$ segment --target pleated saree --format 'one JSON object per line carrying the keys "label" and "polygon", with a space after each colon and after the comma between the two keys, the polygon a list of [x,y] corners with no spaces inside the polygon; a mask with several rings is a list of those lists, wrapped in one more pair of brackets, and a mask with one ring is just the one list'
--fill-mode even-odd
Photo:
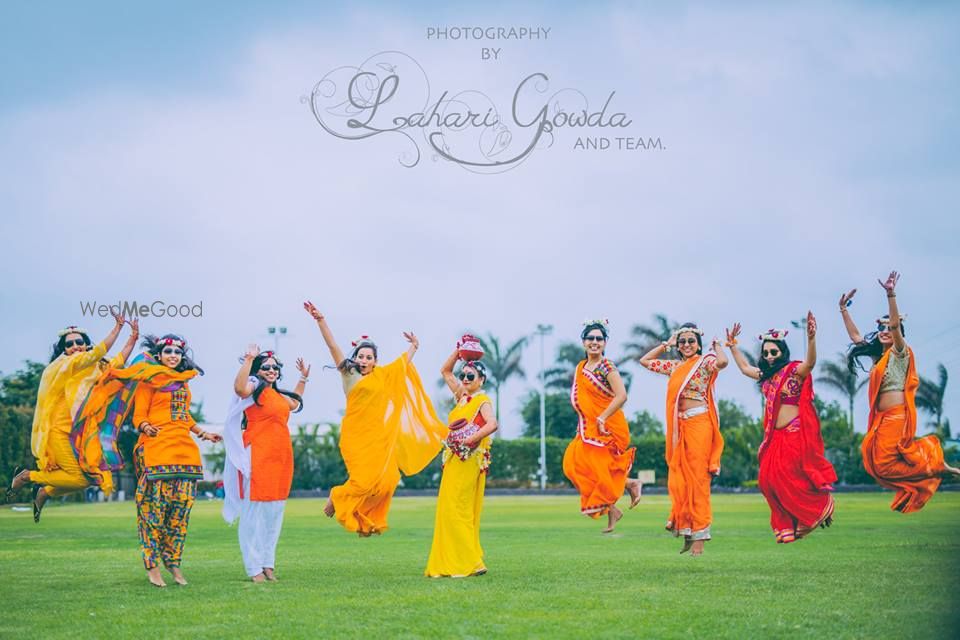
{"label": "pleated saree", "polygon": [[357,381],[347,394],[346,410],[342,421],[339,447],[348,473],[347,482],[332,489],[330,495],[338,522],[347,530],[365,536],[382,533],[388,529],[387,517],[393,494],[400,480],[400,474],[412,475],[422,470],[437,455],[448,428],[438,417],[423,387],[416,370],[405,354],[388,365],[378,366]]}

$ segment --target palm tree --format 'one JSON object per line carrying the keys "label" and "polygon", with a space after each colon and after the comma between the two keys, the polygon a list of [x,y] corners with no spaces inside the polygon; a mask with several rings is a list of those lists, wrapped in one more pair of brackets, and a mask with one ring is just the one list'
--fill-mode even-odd
{"label": "palm tree", "polygon": [[[500,389],[510,378],[515,377],[526,378],[520,363],[523,348],[527,345],[528,337],[521,337],[505,348],[502,348],[499,339],[488,332],[486,338],[477,336],[485,352],[483,361],[486,365],[490,381],[494,388],[495,398],[495,408],[497,423],[500,424]],[[502,434],[499,429],[496,434]]]}
{"label": "palm tree", "polygon": [[866,377],[858,381],[856,373],[848,369],[846,355],[840,352],[836,361],[826,361],[821,364],[821,374],[818,381],[833,389],[847,398],[848,402],[850,432],[854,431],[854,404],[856,396],[869,380]]}
{"label": "palm tree", "polygon": [[942,363],[937,367],[938,377],[937,383],[921,376],[919,387],[916,394],[916,407],[927,412],[934,418],[930,425],[941,438],[950,438],[949,421],[943,421],[944,396],[948,380],[948,372]]}
{"label": "palm tree", "polygon": [[558,346],[554,366],[546,369],[544,373],[544,381],[546,389],[552,391],[567,391],[571,388],[576,368],[580,361],[584,359],[584,352],[581,346],[572,342],[563,342]]}
{"label": "palm tree", "polygon": [[649,351],[657,344],[668,339],[672,332],[679,327],[679,323],[671,320],[662,314],[653,314],[654,321],[652,325],[637,324],[631,328],[630,333],[632,340],[623,344],[625,356],[616,363],[619,365],[630,360],[637,360]]}

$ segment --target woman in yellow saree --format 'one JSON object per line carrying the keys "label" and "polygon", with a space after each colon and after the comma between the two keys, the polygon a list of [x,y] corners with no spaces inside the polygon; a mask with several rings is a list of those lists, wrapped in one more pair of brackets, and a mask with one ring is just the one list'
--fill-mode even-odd
{"label": "woman in yellow saree", "polygon": [[490,437],[498,428],[491,401],[481,390],[486,378],[486,368],[478,359],[464,362],[458,380],[454,373],[454,367],[461,354],[456,349],[445,362],[441,370],[442,377],[455,396],[456,404],[448,417],[451,432],[444,443],[442,476],[438,495],[434,535],[425,573],[429,577],[461,577],[481,575],[487,572],[479,536],[480,521],[487,469],[490,464]]}
{"label": "woman in yellow saree", "polygon": [[[671,513],[665,528],[676,536],[684,536],[684,542],[680,554],[690,551],[693,556],[702,555],[705,541],[711,539],[712,512],[710,499],[711,478],[719,474],[723,444],[714,395],[714,381],[719,370],[727,366],[728,360],[716,340],[712,341],[714,353],[703,354],[701,330],[692,323],[686,323],[674,332],[669,340],[658,345],[640,359],[640,364],[651,371],[669,376],[666,407],[667,434],[665,451],[668,468],[668,490],[671,500]],[[683,360],[666,360],[657,358],[675,346]]]}
{"label": "woman in yellow saree", "polygon": [[436,414],[412,361],[419,344],[415,334],[404,332],[404,337],[410,344],[409,350],[388,365],[377,367],[377,347],[366,335],[354,342],[351,358],[345,358],[322,314],[311,302],[305,302],[304,307],[316,321],[326,344],[341,374],[347,403],[342,423],[339,446],[348,474],[347,482],[332,489],[323,513],[335,518],[344,528],[365,537],[385,531],[390,503],[401,474],[412,475],[422,470],[438,453],[448,430]]}
{"label": "woman in yellow saree", "polygon": [[[15,469],[8,495],[12,495],[30,481],[37,486],[33,500],[34,520],[38,523],[45,502],[50,497],[58,497],[84,489],[92,483],[89,471],[79,461],[71,437],[76,415],[94,383],[107,369],[122,367],[135,346],[138,335],[137,320],[131,321],[132,333],[122,351],[109,362],[105,357],[117,338],[125,321],[121,314],[113,314],[115,326],[103,341],[93,346],[85,330],[73,325],[59,332],[50,362],[43,372],[38,392],[31,439],[33,453],[37,461],[37,470]],[[104,487],[108,494],[112,487]]]}

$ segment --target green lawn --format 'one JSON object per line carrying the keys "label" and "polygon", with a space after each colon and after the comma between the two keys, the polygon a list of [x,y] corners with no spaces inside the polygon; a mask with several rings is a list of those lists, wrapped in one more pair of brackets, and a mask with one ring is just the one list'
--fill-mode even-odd
{"label": "green lawn", "polygon": [[253,585],[245,579],[235,532],[220,519],[218,502],[202,502],[194,509],[183,569],[192,584],[159,590],[148,585],[138,556],[134,504],[49,506],[38,526],[27,513],[0,511],[0,638],[117,637],[556,637],[706,638],[809,637],[936,638],[957,637],[960,493],[939,493],[922,512],[905,516],[889,511],[890,494],[839,494],[835,526],[792,545],[776,545],[768,528],[768,512],[761,495],[715,496],[714,537],[702,559],[678,555],[679,543],[661,529],[668,508],[666,496],[651,496],[623,519],[616,535],[601,536],[599,523],[578,516],[576,497],[487,497],[482,532],[489,574],[480,578],[433,580],[421,577],[432,535],[434,498],[396,498],[391,515],[391,530],[381,537],[360,540],[321,515],[322,500],[289,501],[278,554],[278,584]]}

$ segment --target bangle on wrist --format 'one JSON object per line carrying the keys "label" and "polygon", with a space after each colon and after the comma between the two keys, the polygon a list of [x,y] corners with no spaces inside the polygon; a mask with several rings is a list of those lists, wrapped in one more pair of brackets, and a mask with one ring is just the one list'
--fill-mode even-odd
{"label": "bangle on wrist", "polygon": [[308,382],[308,378],[306,377],[301,377],[300,380],[300,382],[304,383]]}
{"label": "bangle on wrist", "polygon": [[887,297],[890,298],[895,298],[896,296],[896,294],[894,293],[887,293]]}

